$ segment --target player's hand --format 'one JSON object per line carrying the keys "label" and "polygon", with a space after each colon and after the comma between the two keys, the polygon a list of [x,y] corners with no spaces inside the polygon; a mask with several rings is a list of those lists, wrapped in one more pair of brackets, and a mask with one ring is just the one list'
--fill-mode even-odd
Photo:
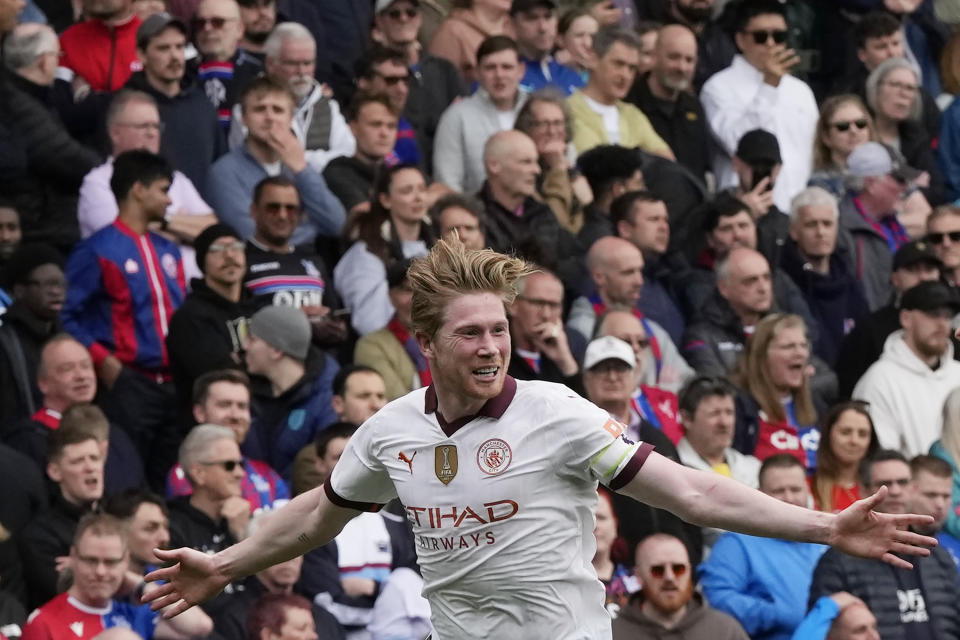
{"label": "player's hand", "polygon": [[230,581],[228,577],[220,573],[212,556],[187,547],[174,550],[155,549],[154,554],[162,561],[172,563],[172,566],[156,570],[146,575],[144,581],[149,582],[166,581],[166,583],[146,593],[143,598],[143,602],[148,603],[153,611],[163,610],[163,618],[168,619],[216,596]]}
{"label": "player's hand", "polygon": [[908,527],[918,525],[928,525],[934,521],[931,516],[911,514],[890,514],[875,512],[874,508],[882,503],[887,494],[887,487],[882,487],[879,491],[867,498],[858,501],[841,512],[832,521],[828,540],[829,544],[850,555],[879,559],[896,567],[910,569],[913,565],[893,554],[925,556],[930,554],[929,548],[937,545],[936,539],[908,531]]}
{"label": "player's hand", "polygon": [[770,186],[770,177],[764,177],[751,191],[744,191],[740,197],[741,201],[748,206],[754,219],[758,219],[767,213],[773,205],[773,192]]}
{"label": "player's hand", "polygon": [[294,133],[288,128],[279,125],[272,128],[268,137],[268,143],[280,156],[282,163],[288,167],[296,173],[303,171],[307,166],[305,151]]}

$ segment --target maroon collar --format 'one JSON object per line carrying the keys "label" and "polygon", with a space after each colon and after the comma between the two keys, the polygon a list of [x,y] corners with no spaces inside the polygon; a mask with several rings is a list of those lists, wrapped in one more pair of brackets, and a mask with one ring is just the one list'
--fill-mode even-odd
{"label": "maroon collar", "polygon": [[516,393],[517,384],[515,379],[508,375],[505,379],[501,393],[485,402],[477,414],[465,416],[448,423],[438,410],[438,401],[434,385],[432,384],[426,389],[424,414],[435,413],[439,424],[444,433],[449,437],[466,424],[478,417],[489,417],[495,419],[500,419],[513,400]]}

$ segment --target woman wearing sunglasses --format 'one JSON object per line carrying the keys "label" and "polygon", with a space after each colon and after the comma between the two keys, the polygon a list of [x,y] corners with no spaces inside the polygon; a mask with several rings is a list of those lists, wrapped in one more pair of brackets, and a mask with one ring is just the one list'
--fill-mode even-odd
{"label": "woman wearing sunglasses", "polygon": [[904,58],[890,58],[879,65],[869,74],[865,87],[866,101],[874,115],[877,138],[880,142],[895,148],[902,154],[908,165],[928,174],[928,180],[918,180],[916,184],[921,190],[929,203],[935,206],[946,202],[946,193],[941,173],[933,152],[932,142],[921,121],[922,109],[919,74],[915,66]]}
{"label": "woman wearing sunglasses", "polygon": [[860,98],[852,94],[844,94],[831,97],[825,100],[821,108],[813,150],[813,172],[808,185],[822,187],[840,199],[845,195],[844,177],[847,157],[858,146],[870,140],[876,140],[876,133],[872,117]]}

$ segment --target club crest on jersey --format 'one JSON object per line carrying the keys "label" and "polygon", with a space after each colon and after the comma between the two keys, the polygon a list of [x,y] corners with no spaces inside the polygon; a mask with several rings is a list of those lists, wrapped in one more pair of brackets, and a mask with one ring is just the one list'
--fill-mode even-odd
{"label": "club crest on jersey", "polygon": [[437,477],[444,485],[448,485],[457,474],[458,466],[458,455],[456,446],[451,444],[444,444],[435,447],[435,472]]}
{"label": "club crest on jersey", "polygon": [[482,472],[488,475],[497,475],[505,471],[509,466],[512,460],[512,451],[509,445],[503,439],[495,438],[485,441],[480,447],[477,454],[477,462],[479,467]]}

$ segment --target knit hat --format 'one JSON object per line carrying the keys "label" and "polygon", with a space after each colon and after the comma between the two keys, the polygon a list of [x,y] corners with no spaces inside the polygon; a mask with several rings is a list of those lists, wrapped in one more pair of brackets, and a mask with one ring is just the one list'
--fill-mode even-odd
{"label": "knit hat", "polygon": [[312,332],[310,323],[303,311],[297,308],[289,306],[278,306],[270,305],[256,312],[250,319],[248,325],[249,333],[261,339],[274,348],[299,361],[305,361],[310,347],[311,337]]}
{"label": "knit hat", "polygon": [[196,254],[196,262],[201,272],[205,272],[205,259],[210,247],[218,238],[225,237],[231,237],[241,239],[241,237],[232,226],[222,223],[216,223],[205,228],[195,239],[193,244]]}

